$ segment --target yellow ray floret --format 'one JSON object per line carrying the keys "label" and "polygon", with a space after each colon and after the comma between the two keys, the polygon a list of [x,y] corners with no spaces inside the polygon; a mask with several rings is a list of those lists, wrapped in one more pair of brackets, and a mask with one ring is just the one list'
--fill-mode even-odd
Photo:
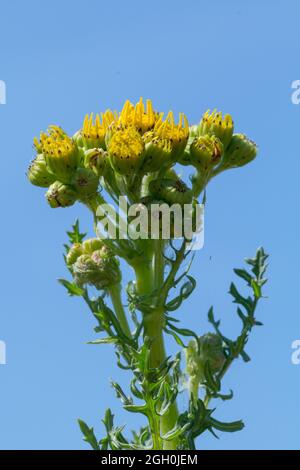
{"label": "yellow ray floret", "polygon": [[118,117],[116,113],[115,113],[110,110],[106,110],[102,115],[96,114],[95,119],[93,113],[89,115],[86,115],[83,123],[82,134],[83,138],[88,142],[95,145],[98,143],[102,144],[105,139],[105,135],[107,130],[112,123],[117,121]]}
{"label": "yellow ray floret", "polygon": [[175,145],[183,142],[188,139],[189,131],[189,127],[188,122],[186,116],[182,113],[179,114],[179,120],[178,124],[175,124],[173,112],[170,111],[164,120],[161,114],[154,127],[154,132],[159,138],[163,139],[167,139],[174,143]]}
{"label": "yellow ray floret", "polygon": [[139,132],[143,133],[153,128],[156,121],[158,117],[158,113],[153,110],[152,101],[148,99],[145,106],[141,97],[139,101],[135,106],[128,100],[125,103],[119,117],[119,123],[124,126],[134,126]]}

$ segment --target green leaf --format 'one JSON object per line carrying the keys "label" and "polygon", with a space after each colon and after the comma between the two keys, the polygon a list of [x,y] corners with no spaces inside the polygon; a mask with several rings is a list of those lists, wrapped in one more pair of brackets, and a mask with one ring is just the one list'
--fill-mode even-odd
{"label": "green leaf", "polygon": [[82,433],[83,433],[84,437],[84,441],[85,441],[90,444],[93,449],[96,450],[100,450],[100,448],[93,430],[93,428],[89,428],[88,426],[83,420],[79,419],[78,418],[78,422]]}
{"label": "green leaf", "polygon": [[242,269],[235,269],[233,270],[236,275],[243,279],[251,286],[252,279],[253,279],[252,277],[246,270]]}
{"label": "green leaf", "polygon": [[67,232],[68,237],[71,244],[77,243],[81,243],[85,237],[86,235],[86,233],[80,233],[79,225],[79,221],[78,218],[73,226],[72,224],[72,231]]}
{"label": "green leaf", "polygon": [[165,327],[164,330],[166,333],[172,335],[175,340],[177,344],[184,348],[188,347],[183,343],[183,342],[181,338],[173,331],[172,330]]}
{"label": "green leaf", "polygon": [[233,422],[228,423],[224,423],[217,420],[211,417],[209,421],[211,426],[216,429],[220,431],[227,432],[235,432],[240,431],[244,428],[244,424],[241,420]]}
{"label": "green leaf", "polygon": [[114,344],[118,343],[119,339],[116,337],[104,337],[106,338],[101,338],[91,341],[90,341],[86,344],[91,344],[95,345],[102,344]]}
{"label": "green leaf", "polygon": [[67,290],[69,295],[72,296],[82,296],[85,294],[85,290],[84,290],[75,284],[64,279],[58,279],[58,282],[64,286]]}

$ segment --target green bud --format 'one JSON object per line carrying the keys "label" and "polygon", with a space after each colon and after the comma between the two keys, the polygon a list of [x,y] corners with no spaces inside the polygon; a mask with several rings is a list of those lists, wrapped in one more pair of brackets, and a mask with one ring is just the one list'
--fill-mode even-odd
{"label": "green bud", "polygon": [[103,248],[103,241],[97,238],[91,238],[86,240],[82,243],[82,249],[84,254],[92,254],[93,252]]}
{"label": "green bud", "polygon": [[51,208],[63,207],[67,207],[72,205],[76,202],[77,196],[76,192],[69,186],[65,185],[57,180],[51,185],[46,193],[46,198]]}
{"label": "green bud", "polygon": [[208,362],[212,373],[218,373],[223,367],[226,358],[223,350],[221,338],[217,335],[212,333],[208,333],[200,337],[199,336],[200,350],[200,355],[199,352],[197,343],[194,339],[190,341],[186,350],[186,371],[193,383],[202,384],[205,380],[205,364]]}
{"label": "green bud", "polygon": [[94,148],[96,149],[90,149],[85,151],[84,154],[84,166],[89,169],[93,171],[99,177],[103,176],[107,167],[109,163],[108,158],[108,153],[106,152],[102,149]]}
{"label": "green bud", "polygon": [[68,252],[66,258],[66,263],[68,266],[72,266],[75,263],[79,256],[81,256],[83,253],[82,243],[74,243]]}
{"label": "green bud", "polygon": [[103,289],[121,281],[121,275],[118,261],[105,246],[99,250],[95,250],[92,254],[83,254],[78,258],[73,266],[73,273],[75,281],[79,286],[88,285],[92,285],[99,289]]}
{"label": "green bud", "polygon": [[217,137],[208,135],[203,135],[205,136],[196,137],[191,144],[190,149],[190,154],[185,153],[182,158],[190,160],[190,164],[196,167],[197,169],[206,171],[214,168],[221,160],[222,155],[223,151],[223,146],[221,142]]}
{"label": "green bud", "polygon": [[165,201],[169,204],[177,203],[182,205],[191,203],[193,195],[192,191],[188,188],[184,182],[179,178],[174,179],[170,178],[161,178],[153,180],[149,183],[149,191],[152,196],[156,198],[161,199]]}
{"label": "green bud", "polygon": [[198,127],[198,135],[206,135],[206,134],[215,136],[220,139],[223,145],[224,149],[226,149],[230,142],[233,134],[234,125],[231,115],[227,114],[223,117],[221,112],[214,110],[211,114],[208,110],[203,116]]}
{"label": "green bud", "polygon": [[87,168],[78,168],[75,173],[73,178],[72,183],[76,190],[78,195],[81,197],[87,197],[92,195],[96,193],[99,184],[99,180],[96,174],[91,170]]}
{"label": "green bud", "polygon": [[235,134],[232,138],[231,142],[224,155],[220,168],[221,171],[231,168],[240,167],[245,165],[254,160],[257,154],[257,147],[255,143],[249,139],[243,134]]}
{"label": "green bud", "polygon": [[49,187],[56,179],[54,175],[48,171],[44,157],[42,154],[38,154],[35,159],[31,163],[27,172],[27,176],[29,180],[33,185],[41,187]]}
{"label": "green bud", "polygon": [[154,135],[153,131],[150,131],[143,135],[143,139],[145,143],[145,150],[144,159],[142,167],[143,173],[158,171],[162,166],[166,166],[170,165],[173,159],[174,153],[174,149],[172,143],[169,139],[161,138]]}

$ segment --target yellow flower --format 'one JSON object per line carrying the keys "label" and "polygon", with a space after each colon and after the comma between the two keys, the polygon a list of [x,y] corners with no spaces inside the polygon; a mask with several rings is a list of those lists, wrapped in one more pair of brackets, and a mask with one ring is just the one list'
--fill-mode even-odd
{"label": "yellow flower", "polygon": [[178,157],[182,154],[186,146],[189,134],[189,128],[186,116],[181,112],[179,116],[179,123],[175,125],[173,112],[169,112],[165,120],[163,120],[163,115],[161,114],[154,126],[153,130],[147,132],[142,136],[146,146],[145,158],[143,165],[143,171],[146,172],[156,171],[162,168],[162,166],[167,166],[176,161]]}
{"label": "yellow flower", "polygon": [[129,175],[141,165],[142,161],[142,155],[144,151],[144,143],[142,138],[138,131],[133,127],[128,127],[119,129],[112,133],[112,135],[108,143],[108,150],[113,168],[119,173],[125,175]]}
{"label": "yellow flower", "polygon": [[182,146],[182,144],[186,144],[189,134],[189,127],[188,122],[186,116],[182,113],[179,114],[179,123],[175,124],[173,112],[171,110],[167,115],[165,120],[163,120],[163,115],[161,114],[154,127],[154,131],[155,135],[161,139],[166,139],[171,141],[174,145],[174,146],[178,145]]}
{"label": "yellow flower", "polygon": [[112,123],[117,122],[118,117],[116,113],[115,113],[110,110],[106,110],[105,112],[100,115],[97,113],[94,120],[93,114],[86,115],[83,123],[82,134],[83,145],[87,148],[105,148],[105,137],[107,130]]}
{"label": "yellow flower", "polygon": [[148,99],[145,107],[141,96],[139,101],[135,106],[128,100],[126,101],[120,114],[119,120],[119,124],[126,127],[130,126],[134,126],[139,132],[143,134],[153,128],[156,121],[159,115],[153,109],[152,101]]}
{"label": "yellow flower", "polygon": [[190,154],[186,154],[186,158],[189,157],[189,163],[193,165],[199,169],[205,170],[210,170],[214,168],[218,164],[219,164],[222,157],[223,151],[223,146],[219,138],[218,138],[213,135],[206,135],[204,136],[196,137],[193,141],[190,147]]}
{"label": "yellow flower", "polygon": [[34,144],[37,150],[41,151],[44,156],[48,168],[57,178],[57,179],[63,182],[68,182],[78,166],[79,158],[78,150],[72,138],[70,138],[59,126],[49,126],[48,133],[41,133],[39,142],[35,138]]}
{"label": "yellow flower", "polygon": [[222,116],[222,113],[217,111],[218,110],[213,110],[211,114],[209,110],[203,115],[198,128],[199,135],[213,135],[219,138],[221,141],[225,150],[229,144],[231,140],[233,134],[234,126],[232,118],[229,114]]}

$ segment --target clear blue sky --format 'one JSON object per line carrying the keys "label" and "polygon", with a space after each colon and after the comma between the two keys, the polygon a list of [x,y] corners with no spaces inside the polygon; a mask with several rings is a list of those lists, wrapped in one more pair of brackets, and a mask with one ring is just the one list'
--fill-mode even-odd
{"label": "clear blue sky", "polygon": [[202,333],[207,329],[206,316],[209,305],[214,304],[228,334],[235,334],[239,325],[227,292],[232,276],[232,268],[240,265],[244,257],[253,255],[258,245],[263,245],[271,255],[267,293],[269,298],[260,305],[258,315],[265,325],[254,332],[247,348],[253,360],[248,366],[238,361],[226,378],[224,386],[235,390],[234,399],[219,406],[216,416],[229,420],[242,418],[247,426],[241,433],[220,435],[220,441],[207,434],[198,447],[209,449],[272,448],[299,449],[299,406],[300,366],[291,365],[291,342],[300,338],[299,287],[299,226],[298,214],[300,158],[299,153],[300,107],[291,104],[291,82],[300,78],[298,51],[300,3],[292,0],[212,1],[115,1],[111,3],[99,1],[1,1],[0,58],[0,78],[7,84],[7,104],[0,107],[1,167],[1,261],[0,338],[7,343],[7,366],[0,366],[0,449],[86,449],[76,423],[77,416],[95,426],[98,436],[102,429],[100,421],[106,407],[111,406],[118,416],[118,422],[135,426],[137,417],[123,413],[109,386],[110,377],[126,383],[126,375],[115,367],[115,357],[111,348],[85,345],[93,336],[93,321],[80,299],[69,298],[55,279],[67,275],[61,253],[66,231],[78,216],[85,230],[91,226],[89,215],[79,205],[67,210],[50,210],[44,200],[43,191],[28,184],[25,177],[26,166],[33,155],[32,138],[51,123],[58,123],[71,133],[78,129],[86,112],[120,107],[126,98],[137,101],[140,96],[152,98],[157,108],[185,112],[191,123],[196,122],[207,108],[217,107],[233,115],[237,131],[245,132],[260,145],[259,158],[248,167],[222,175],[211,184],[208,192],[205,247],[196,257],[192,272],[198,281],[198,288],[179,313],[185,324]]}

